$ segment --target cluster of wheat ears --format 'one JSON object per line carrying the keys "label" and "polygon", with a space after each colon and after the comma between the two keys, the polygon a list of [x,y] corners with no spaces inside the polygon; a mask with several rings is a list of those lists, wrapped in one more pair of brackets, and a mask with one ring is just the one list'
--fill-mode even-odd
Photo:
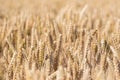
{"label": "cluster of wheat ears", "polygon": [[26,1],[20,0],[13,0],[9,1],[9,0],[3,1],[5,0],[0,0],[0,58],[0,80],[120,80],[120,23],[119,14],[120,12],[117,5],[112,5],[114,1],[108,3],[107,1],[101,0],[102,2],[100,3],[95,0],[92,2],[85,0],[65,0],[67,1],[61,0],[24,0]]}

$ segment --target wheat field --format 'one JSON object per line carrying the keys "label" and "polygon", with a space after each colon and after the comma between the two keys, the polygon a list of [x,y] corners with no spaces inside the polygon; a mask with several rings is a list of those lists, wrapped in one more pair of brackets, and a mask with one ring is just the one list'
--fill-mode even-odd
{"label": "wheat field", "polygon": [[0,0],[0,80],[120,80],[120,8],[119,10],[120,0]]}

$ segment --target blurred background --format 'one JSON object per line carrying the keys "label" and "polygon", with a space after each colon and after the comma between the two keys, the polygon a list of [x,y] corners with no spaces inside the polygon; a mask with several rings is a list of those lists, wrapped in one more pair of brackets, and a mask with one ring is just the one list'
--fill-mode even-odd
{"label": "blurred background", "polygon": [[120,6],[120,1],[118,0],[0,0],[0,15],[4,15],[5,16],[6,14],[9,15],[7,14],[11,15],[15,15],[21,12],[22,11],[39,14],[41,13],[45,14],[50,13],[56,14],[63,8],[67,6],[69,6],[68,8],[72,7],[73,6],[82,7],[80,6],[88,5],[90,9],[96,9],[101,11],[105,13],[106,12],[111,12],[115,14],[116,15],[118,15],[120,13],[119,4]]}

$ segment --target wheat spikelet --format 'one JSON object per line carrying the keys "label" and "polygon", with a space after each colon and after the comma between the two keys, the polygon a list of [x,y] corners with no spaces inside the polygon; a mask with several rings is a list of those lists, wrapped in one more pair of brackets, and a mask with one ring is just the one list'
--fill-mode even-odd
{"label": "wheat spikelet", "polygon": [[51,64],[50,59],[47,59],[46,64],[46,75],[49,76],[51,71]]}
{"label": "wheat spikelet", "polygon": [[13,46],[7,38],[7,42],[11,49],[12,49],[13,55],[8,67],[8,71],[9,70],[13,63],[17,54],[17,52],[14,48]]}
{"label": "wheat spikelet", "polygon": [[47,38],[48,36],[48,43],[50,48],[53,49],[54,49],[54,45],[53,47],[54,43],[53,45],[53,40],[50,32],[49,31]]}
{"label": "wheat spikelet", "polygon": [[44,50],[45,46],[44,42],[42,43],[43,42],[39,42],[39,61],[38,59],[40,67],[43,65],[44,55]]}
{"label": "wheat spikelet", "polygon": [[54,70],[57,70],[59,58],[61,48],[62,44],[62,35],[60,34],[58,38],[57,46],[54,54],[54,61],[53,66],[54,64]]}
{"label": "wheat spikelet", "polygon": [[73,33],[72,28],[74,26],[70,25],[72,24],[71,22],[68,28],[68,32],[67,35],[68,41],[70,41],[71,43],[72,39],[72,31]]}
{"label": "wheat spikelet", "polygon": [[[18,36],[17,39],[18,37],[17,42],[17,52],[18,50],[17,58],[17,62],[19,66],[22,62],[22,55],[21,50],[20,50],[24,42],[21,41],[20,43],[21,37],[21,35],[19,31],[18,30],[18,34],[17,32]],[[21,47],[20,45],[21,43]]]}
{"label": "wheat spikelet", "polygon": [[119,64],[118,58],[118,54],[112,46],[110,46],[111,51],[113,52],[113,57],[114,55],[113,59],[114,69],[116,77],[117,80],[119,80],[120,73]]}
{"label": "wheat spikelet", "polygon": [[114,68],[116,80],[119,80],[120,78],[120,70],[119,65],[120,65],[118,60],[117,60],[115,56],[113,59]]}
{"label": "wheat spikelet", "polygon": [[46,76],[49,76],[52,72],[52,52],[51,52],[47,49],[48,52],[47,53],[45,57],[45,61],[46,69]]}

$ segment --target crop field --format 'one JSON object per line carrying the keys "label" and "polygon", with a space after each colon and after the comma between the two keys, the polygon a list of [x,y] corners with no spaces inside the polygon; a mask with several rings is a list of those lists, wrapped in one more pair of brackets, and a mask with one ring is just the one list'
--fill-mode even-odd
{"label": "crop field", "polygon": [[120,80],[120,0],[0,0],[0,80]]}

